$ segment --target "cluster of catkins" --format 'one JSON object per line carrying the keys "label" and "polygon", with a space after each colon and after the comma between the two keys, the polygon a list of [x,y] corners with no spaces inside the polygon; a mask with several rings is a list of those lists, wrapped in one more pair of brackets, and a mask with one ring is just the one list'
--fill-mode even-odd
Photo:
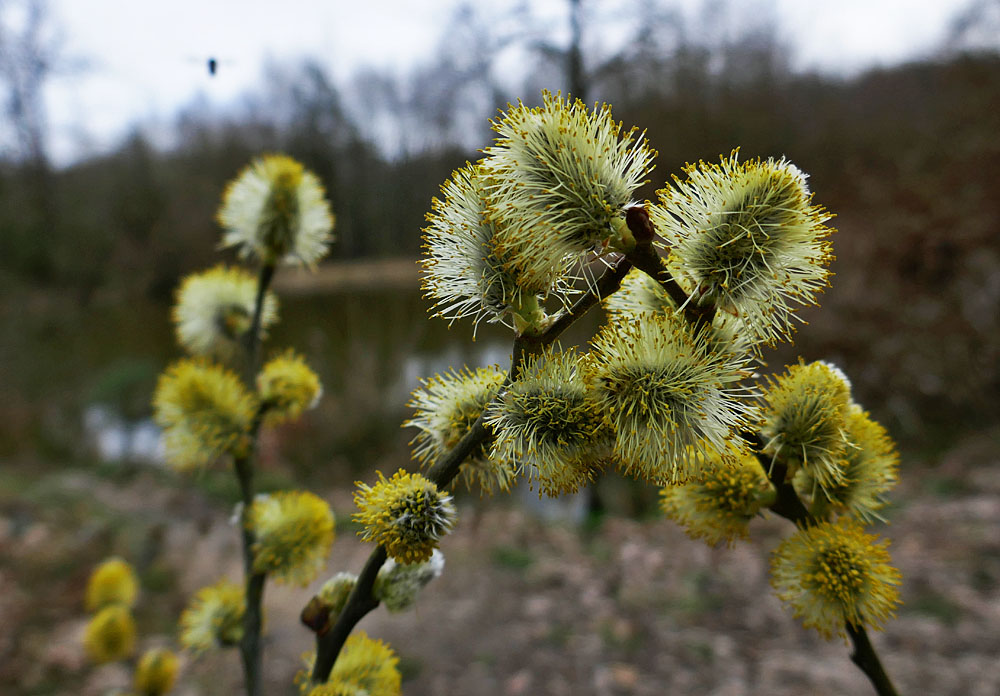
{"label": "cluster of catkins", "polygon": [[[428,465],[452,448],[480,415],[492,431],[492,441],[472,453],[461,469],[466,483],[487,493],[506,489],[523,475],[550,496],[575,491],[608,467],[663,487],[661,507],[693,536],[714,544],[746,537],[749,520],[777,501],[776,486],[790,484],[809,511],[798,530],[774,552],[772,582],[804,622],[825,634],[844,634],[845,625],[880,627],[898,602],[899,573],[890,565],[885,543],[864,532],[862,524],[876,518],[896,477],[898,456],[886,431],[852,400],[850,382],[837,367],[823,362],[792,364],[783,375],[759,381],[762,348],[791,337],[796,307],[813,304],[830,277],[829,214],[812,200],[805,174],[785,159],[740,159],[736,151],[718,162],[689,165],[657,192],[658,201],[640,205],[631,198],[652,170],[653,151],[635,130],[624,132],[605,104],[590,110],[583,104],[545,93],[542,107],[513,106],[492,124],[498,136],[479,161],[456,171],[433,204],[426,229],[423,286],[440,317],[505,323],[522,336],[539,336],[570,307],[574,292],[595,288],[594,261],[632,260],[641,244],[656,244],[663,272],[653,275],[633,268],[605,303],[609,318],[586,350],[563,350],[550,346],[529,356],[511,377],[497,367],[455,370],[426,380],[412,399],[415,455]],[[627,218],[640,207],[656,234],[641,240]]]}
{"label": "cluster of catkins", "polygon": [[[86,589],[85,606],[93,615],[85,630],[83,644],[88,657],[96,664],[132,659],[136,646],[136,626],[131,611],[138,597],[139,583],[133,568],[123,558],[111,557],[102,562],[91,574]],[[179,662],[178,657],[169,649],[154,647],[146,650],[133,667],[133,696],[161,696],[171,690],[176,679]]]}
{"label": "cluster of catkins", "polygon": [[[239,266],[221,266],[185,277],[178,290],[173,315],[178,342],[191,355],[170,365],[160,377],[153,400],[156,421],[162,428],[167,462],[179,471],[199,470],[218,462],[231,462],[238,472],[251,466],[260,428],[294,420],[318,402],[322,392],[319,379],[302,356],[291,350],[277,353],[256,370],[256,349],[278,317],[278,300],[266,285],[278,264],[301,264],[311,267],[326,254],[334,219],[317,178],[289,156],[269,155],[254,161],[229,185],[217,218],[225,231],[221,245],[238,247],[240,258],[257,263],[257,275]],[[374,596],[393,612],[412,606],[421,588],[442,572],[444,558],[435,548],[439,539],[451,526],[456,515],[450,498],[420,474],[399,473],[371,487],[361,484],[357,497],[362,536],[385,546],[395,560],[380,570]],[[301,585],[312,582],[324,566],[335,535],[333,514],[326,500],[305,490],[257,494],[249,505],[238,508],[237,520],[251,542],[248,575]],[[246,638],[247,584],[224,578],[197,591],[180,617],[179,643],[195,656],[218,648],[238,646]],[[348,639],[326,683],[300,679],[303,694],[362,694],[389,696],[400,693],[398,660],[390,647],[361,633]],[[117,606],[96,625],[116,627],[99,631],[105,643],[88,635],[88,647],[95,655],[120,654],[133,643],[134,627],[125,607]],[[332,622],[353,587],[354,577],[341,573],[325,584],[313,601]]]}
{"label": "cluster of catkins", "polygon": [[[772,555],[772,584],[805,623],[828,636],[852,627],[880,626],[898,603],[899,574],[890,564],[885,542],[865,532],[897,478],[898,455],[885,430],[854,402],[848,378],[831,363],[798,363],[774,378],[758,379],[762,348],[791,337],[796,308],[811,304],[828,282],[831,251],[827,211],[813,203],[805,175],[787,160],[740,159],[735,151],[714,165],[699,161],[663,187],[656,202],[639,205],[632,198],[651,172],[655,153],[635,130],[624,132],[606,104],[594,108],[546,92],[541,107],[512,106],[493,123],[497,138],[481,160],[456,170],[433,202],[425,233],[423,286],[439,317],[505,323],[520,339],[540,339],[509,374],[497,367],[453,370],[426,380],[413,396],[414,456],[429,467],[451,451],[478,420],[489,432],[461,464],[465,484],[489,494],[527,478],[549,496],[578,490],[607,467],[662,487],[662,509],[697,539],[728,544],[746,536],[750,520],[789,494],[799,503],[798,528]],[[273,356],[252,378],[233,369],[242,360],[254,372],[255,347],[277,319],[277,302],[266,283],[278,263],[315,264],[325,253],[334,220],[316,178],[291,158],[270,155],[253,163],[229,187],[217,219],[226,230],[222,241],[259,265],[260,276],[226,265],[184,279],[173,314],[179,343],[192,355],[166,368],[153,402],[170,463],[183,471],[228,459],[240,470],[252,459],[259,428],[296,418],[320,398],[320,382],[301,356],[290,351]],[[405,610],[444,566],[438,543],[456,521],[453,500],[425,475],[403,471],[357,487],[355,518],[363,538],[381,545],[390,560],[379,572],[372,595],[391,611]],[[327,502],[308,492],[291,491],[258,496],[238,514],[252,553],[247,574],[305,585],[318,576],[334,538],[334,519]],[[303,695],[361,694],[393,696],[401,690],[396,656],[387,645],[358,632],[347,639],[325,683],[311,681],[312,655],[299,679]],[[181,617],[181,645],[196,653],[242,642],[247,624],[246,587],[225,579],[198,591]],[[562,350],[543,338],[550,327],[571,314],[575,294],[596,292],[600,264],[636,263],[605,301],[608,319],[586,349]],[[318,636],[328,631],[352,596],[358,577],[340,572],[324,584],[302,615]],[[102,621],[121,627],[87,640],[93,655],[122,655],[134,632],[126,604],[118,601]]]}

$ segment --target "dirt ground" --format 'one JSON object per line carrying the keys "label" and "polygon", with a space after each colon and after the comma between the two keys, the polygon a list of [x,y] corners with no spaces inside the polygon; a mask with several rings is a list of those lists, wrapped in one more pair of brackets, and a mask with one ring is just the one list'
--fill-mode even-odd
{"label": "dirt ground", "polygon": [[[874,691],[848,658],[848,645],[802,629],[772,594],[766,573],[768,554],[790,527],[778,517],[754,522],[752,542],[717,550],[691,540],[671,521],[609,517],[594,533],[564,523],[544,521],[509,499],[463,502],[457,529],[445,541],[446,573],[427,588],[413,611],[395,616],[379,608],[359,625],[369,635],[387,640],[400,655],[404,695],[563,695],[702,694],[714,696],[868,694]],[[239,548],[226,511],[212,496],[147,472],[118,478],[73,469],[30,479],[7,475],[0,484],[0,693],[100,696],[128,686],[129,672],[124,665],[89,667],[78,644],[85,621],[81,599],[89,568],[110,550],[125,553],[139,567],[144,589],[137,613],[142,646],[172,644],[176,617],[190,594],[224,573],[239,578]],[[969,436],[927,468],[903,472],[888,526],[877,531],[892,538],[891,554],[904,576],[900,615],[872,638],[902,694],[997,696],[1000,685],[1000,431]],[[368,553],[349,524],[350,490],[326,492],[342,522],[326,574],[309,588],[267,587],[266,670],[269,696],[295,694],[291,681],[311,643],[311,635],[297,623],[297,614],[324,577],[344,569],[358,571]],[[238,656],[231,651],[195,660],[185,657],[175,696],[237,695],[241,684]]]}

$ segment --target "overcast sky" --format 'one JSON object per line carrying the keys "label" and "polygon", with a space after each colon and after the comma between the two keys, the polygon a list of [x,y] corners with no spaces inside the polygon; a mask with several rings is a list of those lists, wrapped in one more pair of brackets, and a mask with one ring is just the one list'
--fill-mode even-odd
{"label": "overcast sky", "polygon": [[[64,55],[86,61],[88,67],[74,75],[52,81],[48,96],[53,156],[62,163],[82,151],[97,151],[112,144],[133,122],[165,121],[175,110],[200,94],[214,104],[224,105],[255,85],[266,60],[284,61],[309,56],[324,64],[339,85],[361,64],[402,70],[428,55],[436,45],[455,0],[81,0],[50,0],[52,18],[62,34]],[[793,66],[848,73],[879,64],[889,64],[925,54],[942,41],[953,15],[968,4],[967,0],[763,0],[772,3],[780,34],[793,46]],[[531,0],[535,12],[548,20],[554,32],[564,31],[565,0]],[[623,0],[584,0],[584,4],[606,14]],[[204,64],[209,55],[220,59],[218,74],[211,79]],[[505,3],[474,3],[499,12]],[[676,0],[689,8],[699,0]],[[761,0],[729,0],[734,5],[752,1],[761,4]]]}

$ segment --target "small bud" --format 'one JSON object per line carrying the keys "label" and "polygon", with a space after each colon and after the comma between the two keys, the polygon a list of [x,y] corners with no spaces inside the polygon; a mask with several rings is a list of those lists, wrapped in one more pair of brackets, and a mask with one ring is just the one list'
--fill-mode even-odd
{"label": "small bud", "polygon": [[127,607],[134,606],[138,590],[138,583],[132,566],[122,558],[113,557],[104,561],[94,570],[89,579],[86,591],[86,607],[88,611],[95,612],[107,606],[118,604]]}
{"label": "small bud", "polygon": [[347,572],[341,572],[325,582],[318,593],[314,596],[303,610],[300,616],[301,622],[320,636],[328,632],[344,607],[350,594],[353,590],[357,580],[357,576]]}
{"label": "small bud", "polygon": [[632,206],[626,209],[626,223],[634,238],[637,245],[645,245],[650,244],[655,236],[655,229],[650,218],[649,214],[643,206]]}
{"label": "small bud", "polygon": [[300,619],[301,623],[320,636],[328,632],[330,626],[331,612],[328,606],[325,605],[321,598],[317,595],[312,597],[300,614]]}
{"label": "small bud", "polygon": [[170,691],[176,680],[179,662],[177,656],[171,651],[164,649],[152,649],[145,652],[139,662],[134,675],[134,688],[139,696],[161,696]]}
{"label": "small bud", "polygon": [[120,604],[103,607],[91,620],[86,627],[83,642],[88,656],[97,664],[124,659],[132,655],[135,647],[136,630],[134,620],[129,609]]}
{"label": "small bud", "polygon": [[322,586],[318,595],[325,605],[329,607],[331,614],[335,616],[341,612],[357,582],[357,576],[348,572],[340,572],[325,582]]}

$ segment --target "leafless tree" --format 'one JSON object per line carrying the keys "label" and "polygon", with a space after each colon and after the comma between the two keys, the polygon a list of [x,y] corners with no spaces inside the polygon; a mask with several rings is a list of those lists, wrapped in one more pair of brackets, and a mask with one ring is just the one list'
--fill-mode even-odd
{"label": "leafless tree", "polygon": [[14,141],[11,147],[13,158],[41,169],[47,168],[46,137],[46,118],[43,89],[58,59],[59,49],[51,29],[47,2],[43,0],[0,0],[0,81],[3,91],[3,108],[12,132],[3,135]]}

